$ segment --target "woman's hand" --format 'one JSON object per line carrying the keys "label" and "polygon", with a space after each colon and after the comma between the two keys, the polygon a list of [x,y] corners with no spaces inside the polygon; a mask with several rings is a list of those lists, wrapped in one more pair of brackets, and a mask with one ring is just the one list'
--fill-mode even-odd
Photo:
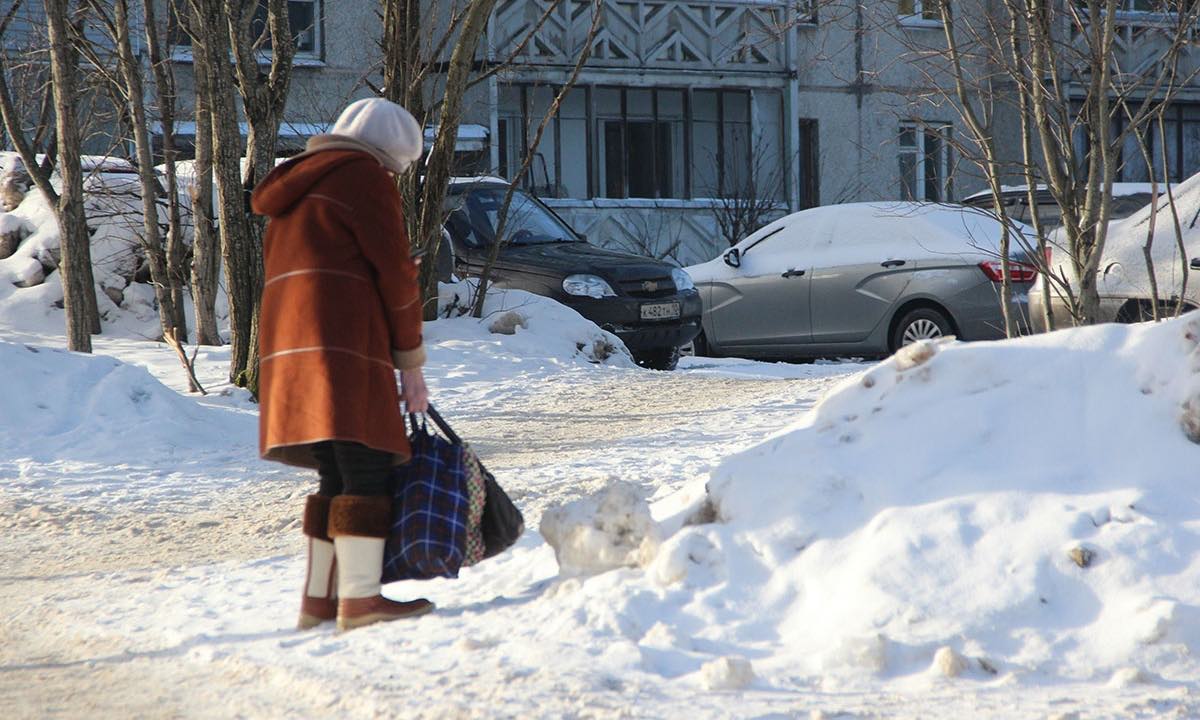
{"label": "woman's hand", "polygon": [[401,370],[401,391],[400,398],[405,406],[405,412],[412,413],[424,413],[429,409],[428,392],[421,368],[416,368],[411,370]]}

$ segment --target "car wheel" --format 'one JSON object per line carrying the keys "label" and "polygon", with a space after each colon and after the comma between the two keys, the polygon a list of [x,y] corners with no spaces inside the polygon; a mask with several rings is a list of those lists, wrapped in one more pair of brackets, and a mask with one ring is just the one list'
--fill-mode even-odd
{"label": "car wheel", "polygon": [[680,347],[671,347],[669,348],[659,348],[648,350],[644,350],[634,354],[634,358],[638,365],[650,369],[664,371],[672,371],[677,367],[680,356]]}
{"label": "car wheel", "polygon": [[953,330],[949,320],[944,314],[931,308],[917,308],[906,313],[897,324],[893,333],[891,341],[891,348],[893,352],[904,346],[923,340],[939,338],[952,334]]}

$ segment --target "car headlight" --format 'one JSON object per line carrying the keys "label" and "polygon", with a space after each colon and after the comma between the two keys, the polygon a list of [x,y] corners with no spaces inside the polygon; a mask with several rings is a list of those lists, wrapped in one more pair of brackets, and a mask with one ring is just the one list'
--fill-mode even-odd
{"label": "car headlight", "polygon": [[563,281],[562,286],[565,292],[571,295],[591,297],[597,299],[617,296],[612,287],[603,279],[595,275],[585,274],[567,276]]}
{"label": "car headlight", "polygon": [[695,288],[694,282],[688,273],[681,268],[672,268],[671,275],[674,283],[678,291],[690,290]]}

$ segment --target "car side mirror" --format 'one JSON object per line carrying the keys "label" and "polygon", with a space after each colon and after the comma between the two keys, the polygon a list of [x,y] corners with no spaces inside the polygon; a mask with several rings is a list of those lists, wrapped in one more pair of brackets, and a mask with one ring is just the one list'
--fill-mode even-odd
{"label": "car side mirror", "polygon": [[729,266],[735,268],[739,268],[741,265],[741,251],[735,247],[726,252],[723,257],[725,263]]}

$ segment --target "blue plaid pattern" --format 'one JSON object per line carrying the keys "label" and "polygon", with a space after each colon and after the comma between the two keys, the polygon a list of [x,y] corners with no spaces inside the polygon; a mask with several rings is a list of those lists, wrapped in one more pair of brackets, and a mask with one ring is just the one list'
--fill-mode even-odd
{"label": "blue plaid pattern", "polygon": [[469,501],[463,446],[430,433],[423,427],[414,432],[410,438],[413,453],[410,462],[397,468],[391,532],[386,542],[382,582],[439,577],[456,578],[464,560],[467,540]]}

